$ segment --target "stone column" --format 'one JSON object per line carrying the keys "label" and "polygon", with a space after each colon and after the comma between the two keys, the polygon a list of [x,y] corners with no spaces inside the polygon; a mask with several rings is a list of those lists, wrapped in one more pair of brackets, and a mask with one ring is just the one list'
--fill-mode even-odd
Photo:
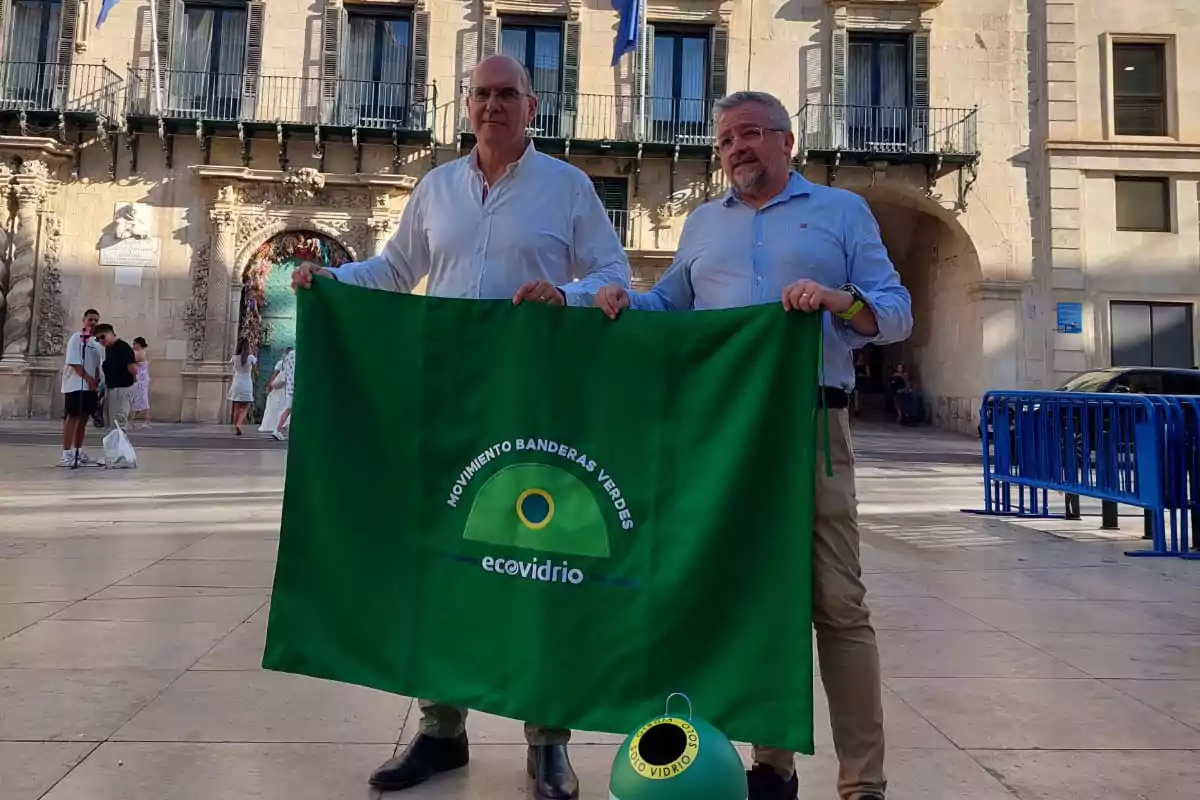
{"label": "stone column", "polygon": [[369,255],[371,256],[380,255],[391,236],[393,231],[393,224],[392,220],[386,217],[374,217],[369,220],[369,227],[371,232],[372,248],[372,252],[368,254],[362,254],[358,257],[363,258]]}
{"label": "stone column", "polygon": [[17,178],[16,192],[17,202],[16,225],[12,239],[13,248],[5,299],[5,314],[2,339],[3,347],[0,362],[10,367],[25,364],[33,340],[34,305],[37,271],[38,242],[42,208],[49,191],[48,181],[42,176],[23,174]]}
{"label": "stone column", "polygon": [[229,288],[235,271],[236,242],[235,237],[236,216],[233,211],[226,209],[215,209],[210,212],[213,229],[211,257],[209,269],[205,331],[204,360],[211,363],[224,363],[230,356],[227,347],[230,298]]}

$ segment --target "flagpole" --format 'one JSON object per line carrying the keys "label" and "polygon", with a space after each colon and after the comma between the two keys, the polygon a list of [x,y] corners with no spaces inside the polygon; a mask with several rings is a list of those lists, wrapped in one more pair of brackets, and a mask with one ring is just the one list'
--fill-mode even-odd
{"label": "flagpole", "polygon": [[155,103],[155,111],[161,116],[163,111],[162,98],[157,32],[157,0],[149,0],[150,20],[152,35],[151,65],[152,71],[152,81]]}
{"label": "flagpole", "polygon": [[647,23],[648,0],[638,0],[639,4],[638,26],[639,24],[638,39],[641,45],[639,54],[637,54],[640,59],[639,102],[639,140],[644,141],[646,137],[646,103],[648,76],[648,53],[649,43],[646,38],[648,32]]}

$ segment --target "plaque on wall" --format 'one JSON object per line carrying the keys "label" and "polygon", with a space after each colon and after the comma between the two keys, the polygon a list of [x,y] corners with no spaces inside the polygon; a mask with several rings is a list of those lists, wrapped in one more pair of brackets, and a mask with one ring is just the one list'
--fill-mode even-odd
{"label": "plaque on wall", "polygon": [[156,237],[119,239],[105,236],[102,241],[99,260],[101,266],[126,267],[158,268],[160,259],[160,239]]}

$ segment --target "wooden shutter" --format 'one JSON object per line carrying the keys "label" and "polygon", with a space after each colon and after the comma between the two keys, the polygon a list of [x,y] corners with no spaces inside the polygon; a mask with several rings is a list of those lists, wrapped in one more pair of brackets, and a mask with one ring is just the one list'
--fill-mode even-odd
{"label": "wooden shutter", "polygon": [[499,52],[500,33],[501,25],[500,19],[495,16],[484,17],[483,26],[482,46],[480,56],[481,59],[494,55]]}
{"label": "wooden shutter", "polygon": [[849,50],[848,33],[845,29],[834,29],[831,34],[831,72],[829,106],[822,118],[819,128],[817,147],[824,148],[840,148],[845,138],[845,122],[846,118],[848,57]]}
{"label": "wooden shutter", "polygon": [[0,0],[0,58],[4,57],[6,53],[6,44],[8,37],[8,30],[11,13],[11,0]]}
{"label": "wooden shutter", "polygon": [[912,129],[910,135],[911,147],[921,152],[930,152],[933,143],[929,142],[930,70],[930,32],[925,30],[913,33],[911,42],[912,64]]}
{"label": "wooden shutter", "polygon": [[729,31],[727,27],[721,26],[712,29],[710,33],[710,83],[709,92],[710,100],[714,102],[722,98],[727,94],[728,56],[728,45]]}
{"label": "wooden shutter", "polygon": [[58,42],[54,103],[56,108],[65,109],[69,99],[70,83],[72,71],[72,63],[78,19],[78,0],[62,0],[60,7],[60,24]]}
{"label": "wooden shutter", "polygon": [[[632,100],[633,106],[629,117],[635,121],[634,130],[634,139],[643,140],[650,137],[650,121],[652,117],[652,110],[654,89],[653,85],[655,26],[648,23],[645,27],[645,36],[638,39],[634,54],[634,83]],[[644,90],[646,98],[644,121],[640,115],[640,98]],[[643,63],[645,68],[643,73]]]}
{"label": "wooden shutter", "polygon": [[581,33],[581,24],[577,21],[569,21],[564,24],[563,35],[562,74],[562,93],[559,136],[567,140],[575,135],[575,125],[579,101],[579,84]]}
{"label": "wooden shutter", "polygon": [[428,80],[428,62],[430,13],[426,11],[415,11],[412,18],[413,42],[412,53],[409,122],[414,127],[423,129],[428,123],[426,104]]}
{"label": "wooden shutter", "polygon": [[346,11],[339,0],[327,0],[324,10],[322,28],[322,55],[320,68],[321,88],[321,122],[327,124],[333,123],[336,112],[340,79],[340,58],[347,26]]}
{"label": "wooden shutter", "polygon": [[241,117],[245,119],[257,119],[257,103],[259,88],[259,76],[261,72],[265,13],[265,3],[260,0],[251,0],[247,6],[247,24],[241,111]]}
{"label": "wooden shutter", "polygon": [[156,5],[157,24],[155,33],[157,49],[158,71],[158,85],[162,94],[156,97],[154,75],[150,76],[149,84],[146,89],[151,99],[149,106],[160,116],[164,116],[166,110],[158,105],[160,100],[171,107],[178,106],[182,100],[182,94],[186,86],[187,77],[174,74],[184,66],[184,39],[185,17],[183,0],[152,0]]}

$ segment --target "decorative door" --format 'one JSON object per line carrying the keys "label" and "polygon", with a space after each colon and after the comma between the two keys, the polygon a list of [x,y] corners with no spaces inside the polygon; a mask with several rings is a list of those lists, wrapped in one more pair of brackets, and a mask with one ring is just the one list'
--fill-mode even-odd
{"label": "decorative door", "polygon": [[277,362],[283,358],[286,348],[296,346],[296,298],[291,286],[291,274],[300,263],[307,261],[329,267],[339,266],[349,260],[346,251],[336,242],[318,234],[306,232],[286,232],[264,243],[252,256],[244,277],[239,338],[249,338],[252,351],[257,351],[259,367],[255,388],[255,404],[261,409],[270,390],[267,384]]}

